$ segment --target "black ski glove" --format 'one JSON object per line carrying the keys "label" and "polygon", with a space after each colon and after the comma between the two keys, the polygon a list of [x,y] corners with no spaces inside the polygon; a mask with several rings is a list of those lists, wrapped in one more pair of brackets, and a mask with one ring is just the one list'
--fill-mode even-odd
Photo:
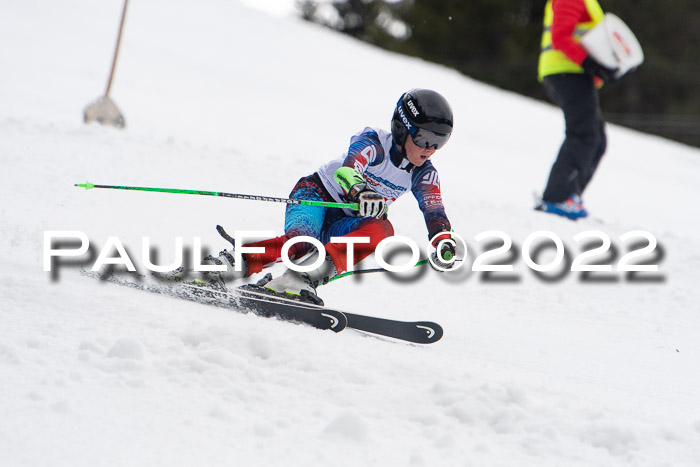
{"label": "black ski glove", "polygon": [[617,79],[616,75],[620,68],[610,68],[601,64],[595,60],[591,56],[587,56],[584,60],[581,65],[586,73],[591,76],[596,76],[600,78],[603,82],[607,83],[611,83],[618,80]]}

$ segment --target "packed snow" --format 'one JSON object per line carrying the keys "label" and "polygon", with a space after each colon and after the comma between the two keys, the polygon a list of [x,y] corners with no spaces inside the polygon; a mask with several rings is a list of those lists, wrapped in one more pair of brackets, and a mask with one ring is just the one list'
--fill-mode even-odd
{"label": "packed snow", "polygon": [[[130,3],[111,96],[126,118],[125,130],[81,122],[83,109],[104,93],[122,8],[122,0],[46,2],[6,2],[0,15],[0,267],[0,463],[4,466],[262,465],[269,466],[700,466],[700,221],[698,217],[700,150],[615,126],[609,126],[609,150],[584,199],[592,217],[576,222],[533,211],[533,193],[542,189],[564,132],[558,108],[479,83],[447,68],[383,51],[287,15],[275,15],[235,1],[142,0]],[[77,182],[206,190],[285,197],[297,180],[346,150],[350,136],[366,126],[387,127],[400,93],[415,87],[435,88],[453,104],[456,124],[451,142],[432,159],[440,172],[445,205],[456,232],[466,240],[470,252],[461,270],[440,274],[425,266],[403,274],[376,273],[338,280],[318,290],[328,307],[401,320],[435,320],[445,328],[443,340],[425,347],[348,331],[335,333],[165,297],[94,280],[81,274],[111,237],[118,237],[142,273],[141,238],[149,237],[163,264],[173,259],[176,236],[191,248],[196,236],[214,254],[227,246],[214,229],[218,223],[230,230],[283,230],[284,205],[209,197],[75,188]],[[582,274],[561,268],[537,275],[521,256],[526,237],[543,230],[560,237],[570,258],[579,255],[585,242],[573,238],[592,229],[610,238],[616,254],[596,257],[600,263],[614,265],[642,238],[620,239],[627,232],[646,231],[659,245],[633,262],[659,265],[659,272]],[[90,238],[91,254],[44,272],[44,232],[82,231]],[[408,194],[392,206],[390,216],[397,233],[425,247],[427,233],[415,200]],[[474,239],[495,229],[513,239],[511,251],[488,261],[514,264],[514,271],[488,274],[471,270],[476,256],[503,243],[495,237]],[[554,256],[550,247],[535,259],[545,265]],[[372,257],[359,266],[375,267]]]}

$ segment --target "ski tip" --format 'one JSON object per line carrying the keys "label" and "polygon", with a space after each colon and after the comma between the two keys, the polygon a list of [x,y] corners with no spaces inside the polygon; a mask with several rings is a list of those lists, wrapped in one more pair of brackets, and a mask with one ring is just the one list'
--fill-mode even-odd
{"label": "ski tip", "polygon": [[85,182],[84,184],[74,184],[74,186],[84,188],[87,190],[92,189],[96,186],[95,185],[89,182]]}
{"label": "ski tip", "polygon": [[444,333],[443,329],[439,324],[432,322],[416,322],[415,325],[419,329],[426,333],[414,342],[419,343],[427,344],[434,343],[438,341],[442,338]]}

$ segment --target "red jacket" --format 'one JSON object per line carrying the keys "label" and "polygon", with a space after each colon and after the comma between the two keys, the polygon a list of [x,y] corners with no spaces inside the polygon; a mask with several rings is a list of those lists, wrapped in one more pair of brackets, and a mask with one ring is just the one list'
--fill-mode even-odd
{"label": "red jacket", "polygon": [[591,18],[587,11],[585,4],[583,0],[552,0],[553,19],[551,32],[552,36],[552,44],[553,48],[562,52],[571,60],[580,66],[588,54],[573,38],[573,33],[578,23],[591,21]]}

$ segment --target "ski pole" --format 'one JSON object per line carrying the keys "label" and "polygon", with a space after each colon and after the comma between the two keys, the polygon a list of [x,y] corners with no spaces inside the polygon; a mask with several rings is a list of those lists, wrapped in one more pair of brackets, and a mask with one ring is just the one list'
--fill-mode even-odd
{"label": "ski pole", "polygon": [[[385,272],[390,272],[383,268],[374,268],[372,269],[368,269],[352,271],[348,271],[337,275],[329,279],[329,282],[346,277],[352,275]],[[428,259],[422,260],[416,263],[413,267],[416,267],[424,265],[428,263]]]}
{"label": "ski pole", "polygon": [[[345,272],[330,278],[328,282],[331,282],[338,279],[352,275],[385,272],[390,272],[383,268],[371,268],[373,269],[368,269],[352,271]],[[416,267],[428,264],[428,260],[426,259],[418,262],[411,267]],[[464,261],[461,259],[457,259],[454,261]]]}
{"label": "ski pole", "polygon": [[158,188],[144,187],[124,186],[100,185],[87,182],[83,184],[75,184],[73,185],[87,190],[96,188],[156,192],[214,196],[238,199],[283,203],[289,204],[326,207],[345,208],[355,210],[359,209],[358,203],[341,203],[321,201],[290,199],[265,196],[240,194],[210,191],[180,189]]}

